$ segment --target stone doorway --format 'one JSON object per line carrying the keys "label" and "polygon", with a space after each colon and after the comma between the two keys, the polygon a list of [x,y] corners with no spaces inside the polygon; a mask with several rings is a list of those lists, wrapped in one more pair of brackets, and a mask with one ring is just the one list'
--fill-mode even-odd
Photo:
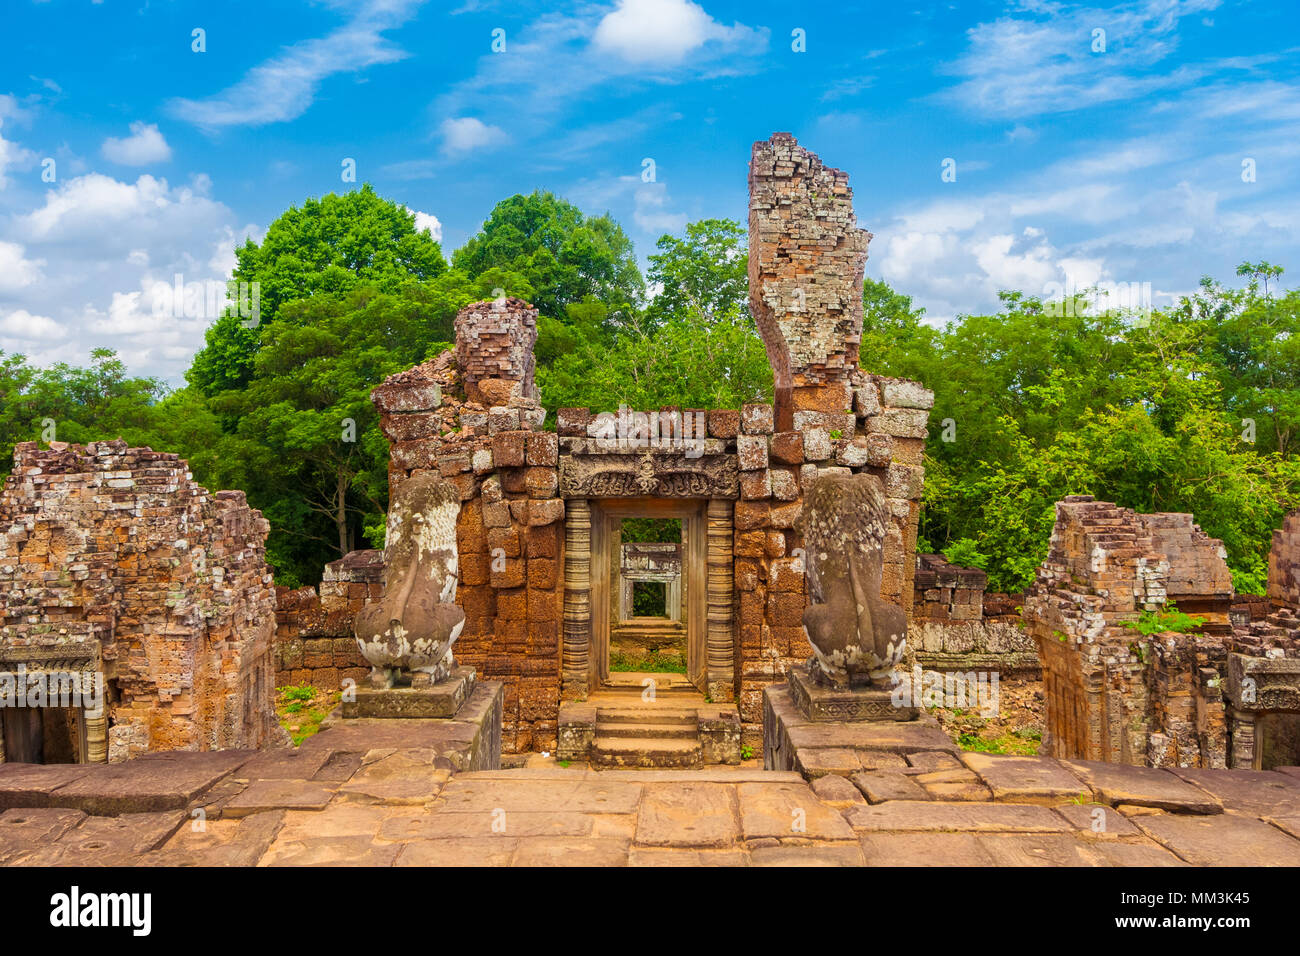
{"label": "stone doorway", "polygon": [[681,527],[680,572],[678,586],[664,588],[676,603],[677,618],[685,632],[686,677],[691,685],[714,701],[734,700],[735,669],[732,630],[732,501],[716,499],[625,498],[569,499],[566,524],[564,681],[566,698],[577,699],[611,683],[611,641],[625,604],[620,528],[624,520],[643,518],[680,520]]}
{"label": "stone doorway", "polygon": [[41,707],[7,707],[0,710],[0,758],[9,763],[44,764],[86,763],[86,723],[83,711],[79,708]]}

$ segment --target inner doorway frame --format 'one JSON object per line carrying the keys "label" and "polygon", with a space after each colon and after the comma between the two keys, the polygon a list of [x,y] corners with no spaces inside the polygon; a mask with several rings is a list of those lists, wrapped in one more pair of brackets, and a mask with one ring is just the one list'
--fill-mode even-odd
{"label": "inner doorway frame", "polygon": [[733,630],[733,503],[730,499],[696,498],[609,497],[596,499],[572,498],[566,500],[564,635],[562,654],[562,698],[578,700],[609,682],[609,646],[611,613],[609,579],[610,562],[620,559],[611,534],[614,521],[632,517],[678,518],[683,521],[684,538],[682,578],[686,592],[688,680],[716,703],[735,700],[736,670]]}

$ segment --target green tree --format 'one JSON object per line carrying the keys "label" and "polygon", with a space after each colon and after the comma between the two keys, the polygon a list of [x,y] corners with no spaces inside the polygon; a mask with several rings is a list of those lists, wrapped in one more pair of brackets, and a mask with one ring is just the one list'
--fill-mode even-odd
{"label": "green tree", "polygon": [[646,276],[659,290],[647,309],[647,315],[652,322],[661,323],[673,318],[710,326],[720,321],[734,321],[748,315],[748,281],[745,239],[748,233],[737,221],[725,219],[707,219],[687,224],[683,238],[665,234],[656,243],[657,253],[649,256],[650,268]]}
{"label": "green tree", "polygon": [[273,222],[260,244],[249,239],[236,250],[237,263],[231,283],[257,283],[260,324],[229,309],[206,333],[205,346],[195,357],[186,379],[206,395],[245,385],[249,379],[260,340],[257,326],[278,323],[285,303],[323,293],[341,293],[362,283],[390,292],[410,281],[434,280],[447,269],[440,247],[427,231],[416,231],[414,214],[401,205],[378,196],[368,183],[362,189],[305,201],[301,207],[292,207]]}
{"label": "green tree", "polygon": [[[532,302],[543,316],[563,320],[570,305],[594,299],[605,304],[610,313],[627,314],[640,302],[644,289],[631,242],[611,216],[587,217],[574,205],[547,192],[515,195],[496,204],[481,231],[453,254],[453,265],[475,279],[494,267],[520,277],[533,289]],[[504,294],[519,295],[519,289],[503,284]]]}

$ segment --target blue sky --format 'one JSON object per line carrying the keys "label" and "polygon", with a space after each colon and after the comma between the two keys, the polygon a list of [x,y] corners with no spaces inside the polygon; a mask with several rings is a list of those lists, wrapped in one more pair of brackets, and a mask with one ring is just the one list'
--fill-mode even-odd
{"label": "blue sky", "polygon": [[[847,4],[633,0],[546,6],[526,2],[385,0],[170,2],[163,0],[7,0],[0,48],[0,348],[39,361],[85,362],[97,344],[116,348],[132,370],[178,383],[211,317],[155,315],[151,297],[155,283],[222,281],[233,263],[233,246],[306,197],[355,187],[340,178],[344,159],[356,160],[357,178],[411,208],[450,252],[475,232],[496,201],[515,193],[549,188],[594,214],[609,211],[625,226],[644,262],[658,236],[702,217],[746,218],[746,166],[751,143],[781,129],[850,174],[859,222],[874,233],[866,272],[915,297],[935,322],[995,307],[1000,287],[1038,293],[1101,282],[1148,283],[1156,306],[1194,288],[1202,274],[1229,280],[1241,259],[1268,259],[1300,274],[1300,57],[1297,4],[1223,0],[1144,0],[1108,5],[1020,2]],[[655,182],[641,179],[646,158],[655,160]],[[193,51],[195,29],[203,29],[204,52]],[[947,159],[955,161],[955,181],[941,175]]]}

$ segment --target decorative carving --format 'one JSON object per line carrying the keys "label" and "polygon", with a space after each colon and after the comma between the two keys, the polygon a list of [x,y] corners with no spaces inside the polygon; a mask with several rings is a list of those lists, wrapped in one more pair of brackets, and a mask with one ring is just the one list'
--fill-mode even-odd
{"label": "decorative carving", "polygon": [[812,604],[804,613],[804,624],[815,655],[809,667],[814,679],[840,687],[863,686],[877,682],[889,685],[905,648],[907,623],[905,609],[882,599],[883,543],[890,521],[883,485],[875,476],[864,474],[822,474],[813,481],[806,499],[802,520]]}
{"label": "decorative carving", "polygon": [[664,497],[673,498],[737,498],[739,491],[738,471],[734,456],[714,456],[692,459],[681,456],[644,454],[639,456],[602,455],[591,459],[562,454],[560,462],[560,495],[567,498]]}
{"label": "decorative carving", "polygon": [[456,523],[459,510],[459,493],[455,486],[430,472],[420,471],[395,486],[389,513],[385,554],[384,594],[380,601],[359,611],[354,628],[362,654],[372,666],[371,685],[381,688],[393,687],[400,671],[413,671],[412,686],[422,686],[448,678],[454,662],[450,651],[465,624],[465,612],[454,604],[457,580]]}

